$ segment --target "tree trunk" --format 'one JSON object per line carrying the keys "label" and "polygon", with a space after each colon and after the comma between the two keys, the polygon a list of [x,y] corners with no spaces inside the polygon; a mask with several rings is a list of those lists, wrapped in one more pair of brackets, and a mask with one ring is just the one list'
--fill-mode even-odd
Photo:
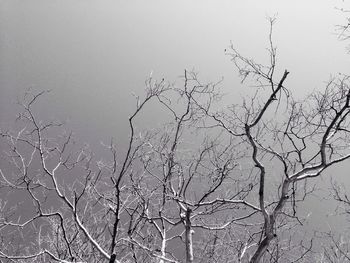
{"label": "tree trunk", "polygon": [[269,237],[265,237],[261,243],[259,244],[258,248],[251,259],[250,258],[250,263],[259,263],[261,259],[265,253],[268,247],[271,240]]}
{"label": "tree trunk", "polygon": [[[163,230],[162,241],[161,252],[161,256],[165,258],[166,256],[166,233],[165,229]],[[165,262],[162,258],[161,260],[160,258],[159,263],[165,263]]]}
{"label": "tree trunk", "polygon": [[185,236],[186,254],[186,263],[192,263],[193,261],[193,245],[192,236],[193,232],[191,224],[190,215],[191,217],[191,209],[188,208],[186,211],[185,220]]}
{"label": "tree trunk", "polygon": [[109,263],[115,263],[116,258],[116,254],[112,254],[110,258],[110,259]]}

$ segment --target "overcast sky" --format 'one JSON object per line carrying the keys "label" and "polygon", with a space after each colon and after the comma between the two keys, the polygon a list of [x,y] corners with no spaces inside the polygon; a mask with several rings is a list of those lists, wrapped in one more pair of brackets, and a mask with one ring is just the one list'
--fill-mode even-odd
{"label": "overcast sky", "polygon": [[87,130],[99,138],[118,137],[118,133],[123,133],[124,122],[120,121],[131,111],[133,99],[131,92],[142,94],[144,81],[152,71],[155,77],[164,78],[171,82],[176,81],[185,69],[197,69],[203,81],[214,81],[224,77],[223,87],[234,95],[243,94],[246,87],[239,85],[236,72],[228,57],[224,55],[224,49],[230,45],[230,40],[245,55],[265,63],[267,57],[265,49],[268,45],[267,39],[269,27],[266,17],[278,14],[274,37],[278,52],[278,63],[280,70],[288,69],[291,73],[288,80],[289,87],[297,94],[303,94],[321,86],[332,74],[345,71],[349,57],[345,50],[345,43],[338,41],[335,33],[335,25],[344,22],[344,16],[334,7],[342,7],[343,1],[310,0],[306,1],[219,0],[174,1],[160,0],[156,1],[84,0],[1,0],[0,23],[0,81],[1,97],[0,115],[2,124],[12,118],[9,111],[17,95],[22,94],[24,89],[32,86],[37,90],[49,89],[53,91],[44,104],[40,104],[43,113],[59,118],[70,119],[71,124],[78,133],[83,133]]}
{"label": "overcast sky", "polygon": [[249,88],[240,84],[236,71],[229,59],[223,52],[231,43],[245,55],[263,63],[267,61],[266,51],[269,27],[266,17],[277,15],[277,22],[274,28],[274,40],[277,47],[279,73],[286,69],[291,72],[286,84],[298,97],[317,89],[322,88],[331,75],[339,72],[348,73],[350,56],[346,52],[346,43],[338,40],[335,31],[335,26],[346,20],[336,7],[342,8],[343,1],[319,0],[270,0],[211,0],[175,0],[140,1],[100,0],[0,0],[0,127],[14,119],[13,110],[17,95],[21,95],[26,88],[32,87],[36,90],[51,89],[52,93],[37,106],[41,116],[70,120],[69,127],[75,131],[79,138],[92,144],[114,137],[118,140],[124,140],[126,135],[126,121],[134,102],[131,93],[142,94],[144,81],[152,71],[155,77],[164,78],[171,82],[178,81],[184,70],[195,68],[203,81],[215,81],[224,76],[223,87],[233,100]]}

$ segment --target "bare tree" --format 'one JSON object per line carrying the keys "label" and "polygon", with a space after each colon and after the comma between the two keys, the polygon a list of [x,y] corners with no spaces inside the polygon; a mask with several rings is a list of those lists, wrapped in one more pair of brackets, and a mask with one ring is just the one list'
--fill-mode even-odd
{"label": "bare tree", "polygon": [[[118,165],[117,151],[112,141],[109,147],[113,159],[109,162],[100,161],[94,162],[92,154],[86,146],[75,152],[73,137],[71,133],[51,137],[58,133],[53,129],[61,127],[61,123],[51,122],[45,123],[38,120],[34,113],[33,106],[36,101],[44,92],[33,95],[27,94],[22,105],[24,112],[19,115],[18,120],[24,123],[18,132],[4,131],[0,132],[7,145],[5,156],[10,167],[0,170],[2,178],[2,187],[8,189],[3,200],[10,200],[21,194],[24,198],[23,205],[13,205],[5,203],[3,207],[4,212],[0,224],[3,231],[5,240],[9,233],[22,233],[23,229],[29,230],[30,239],[24,240],[24,245],[11,246],[21,243],[21,238],[14,237],[16,241],[9,246],[5,246],[0,255],[3,258],[11,260],[45,259],[50,256],[54,260],[64,262],[115,260],[114,251],[116,247],[122,251],[128,251],[128,238],[126,231],[121,233],[120,219],[126,212],[126,206],[131,202],[135,202],[134,196],[130,192],[123,177],[131,169],[133,162],[139,155],[146,141],[137,140],[134,135],[133,120],[148,101],[164,92],[168,88],[163,82],[155,83],[150,79],[146,84],[146,96],[141,102],[138,98],[136,109],[129,119],[130,129],[130,138],[126,153],[121,166]],[[128,257],[128,252],[118,252],[123,257]],[[28,211],[23,210],[28,206],[32,208]],[[31,247],[28,243],[34,243]]]}
{"label": "bare tree", "polygon": [[[259,177],[257,202],[262,219],[260,232],[262,236],[254,239],[254,243],[250,246],[252,255],[249,262],[261,262],[266,256],[271,243],[278,235],[276,228],[280,219],[287,216],[292,218],[297,216],[296,212],[295,197],[302,189],[301,185],[305,180],[317,177],[329,167],[335,164],[346,160],[350,157],[350,153],[346,146],[349,142],[348,120],[350,95],[348,76],[342,76],[338,79],[331,79],[328,83],[324,92],[315,92],[303,101],[299,102],[293,99],[291,92],[285,84],[289,73],[286,69],[280,78],[275,77],[277,71],[276,62],[276,49],[273,45],[272,38],[272,26],[275,19],[271,19],[269,58],[269,64],[265,66],[243,56],[232,46],[228,54],[232,59],[244,81],[250,77],[258,83],[258,90],[254,96],[244,100],[241,106],[237,105],[232,106],[226,111],[211,111],[209,107],[202,107],[206,114],[231,136],[240,138],[247,148],[251,155],[251,168]],[[280,178],[276,186],[271,186],[275,174]]]}
{"label": "bare tree", "polygon": [[[27,93],[21,103],[22,110],[13,129],[1,129],[3,159],[0,171],[1,180],[0,233],[1,237],[0,256],[5,262],[45,262],[49,261],[68,262],[301,262],[310,262],[313,240],[307,241],[297,230],[303,219],[298,212],[298,203],[304,201],[313,189],[309,182],[323,173],[327,168],[350,158],[349,135],[350,92],[348,75],[331,79],[323,92],[314,92],[302,101],[296,101],[287,86],[289,72],[276,66],[277,52],[272,40],[273,18],[270,22],[268,60],[266,66],[245,57],[231,45],[228,53],[244,82],[253,80],[256,87],[254,94],[243,99],[242,103],[221,107],[220,82],[203,84],[195,72],[185,70],[181,87],[150,79],[145,82],[146,89],[144,98],[136,97],[135,109],[128,119],[129,135],[126,145],[118,145],[113,140],[106,146],[109,156],[96,157],[87,146],[79,146],[72,133],[67,133],[62,123],[54,121],[44,122],[36,115],[35,104],[47,92]],[[137,119],[149,103],[157,103],[162,111],[166,112],[168,120],[157,128],[149,129],[137,128]]]}

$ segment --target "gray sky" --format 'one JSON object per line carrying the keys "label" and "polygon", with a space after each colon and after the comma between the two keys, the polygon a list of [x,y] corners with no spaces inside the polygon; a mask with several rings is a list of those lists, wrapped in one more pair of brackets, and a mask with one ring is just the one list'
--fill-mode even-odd
{"label": "gray sky", "polygon": [[9,110],[16,96],[30,86],[38,90],[50,89],[54,92],[40,106],[47,115],[71,120],[72,127],[79,133],[85,133],[87,128],[91,134],[100,138],[118,137],[118,133],[122,133],[123,117],[130,112],[133,101],[131,91],[142,95],[143,83],[152,70],[155,77],[163,77],[172,82],[178,79],[185,68],[198,70],[203,81],[215,81],[225,76],[224,88],[235,95],[244,93],[246,87],[239,85],[236,72],[228,57],[224,55],[224,49],[232,42],[243,54],[253,57],[262,62],[266,61],[266,53],[268,29],[267,17],[278,13],[278,19],[275,28],[275,43],[278,48],[278,60],[281,71],[287,68],[291,73],[287,83],[296,94],[309,92],[318,87],[334,73],[345,71],[349,56],[345,55],[345,43],[337,41],[334,31],[334,25],[344,21],[344,17],[334,8],[342,5],[342,1],[309,1],[254,0],[237,1],[233,0],[208,1],[200,0],[191,1],[179,0],[175,1],[161,0],[156,1],[84,0],[0,0],[0,55],[1,122],[11,119]]}
{"label": "gray sky", "polygon": [[95,144],[101,140],[108,141],[113,135],[118,141],[126,138],[126,117],[130,114],[134,102],[131,92],[142,94],[144,81],[152,71],[155,77],[164,78],[171,82],[176,81],[185,69],[196,68],[203,81],[215,81],[224,76],[223,88],[233,96],[243,94],[249,87],[240,85],[236,71],[223,50],[232,42],[243,54],[262,62],[267,61],[266,51],[269,26],[266,17],[278,14],[274,37],[278,50],[278,64],[280,72],[287,68],[291,73],[286,84],[298,97],[322,86],[332,73],[347,72],[350,58],[345,49],[346,43],[338,41],[335,33],[335,25],[345,21],[344,16],[334,7],[342,7],[343,1],[315,0],[270,0],[219,0],[212,1],[198,0],[161,0],[135,1],[102,0],[0,0],[0,127],[14,119],[13,110],[16,96],[22,94],[26,88],[33,87],[37,90],[50,89],[53,93],[38,104],[41,116],[70,120],[70,126],[82,140]]}

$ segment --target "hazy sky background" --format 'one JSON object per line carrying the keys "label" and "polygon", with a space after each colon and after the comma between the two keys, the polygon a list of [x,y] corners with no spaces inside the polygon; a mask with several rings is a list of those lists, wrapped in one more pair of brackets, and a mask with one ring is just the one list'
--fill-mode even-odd
{"label": "hazy sky background", "polygon": [[266,17],[278,14],[274,37],[278,52],[278,62],[280,70],[288,69],[291,73],[287,83],[295,94],[309,92],[321,86],[332,74],[345,71],[349,57],[345,51],[345,43],[337,41],[334,25],[344,22],[344,17],[335,7],[342,7],[342,1],[283,1],[279,0],[269,1],[224,1],[174,1],[160,0],[156,1],[84,0],[26,0],[1,0],[0,23],[0,53],[1,121],[7,121],[10,112],[8,110],[18,94],[28,87],[33,87],[37,90],[49,89],[54,92],[47,98],[51,103],[41,104],[45,113],[60,118],[69,119],[77,132],[84,133],[87,128],[89,133],[101,138],[117,136],[123,117],[131,112],[133,100],[131,92],[142,94],[144,81],[152,70],[155,77],[164,78],[171,82],[176,81],[185,69],[197,69],[203,81],[215,81],[224,76],[224,89],[237,95],[244,93],[246,87],[238,84],[237,73],[224,50],[232,42],[244,54],[263,62],[267,59],[265,49],[268,45],[267,39],[269,27]]}
{"label": "hazy sky background", "polygon": [[145,80],[152,71],[155,77],[179,83],[179,77],[185,69],[195,68],[203,81],[215,81],[224,76],[223,88],[230,93],[233,101],[249,87],[240,85],[236,70],[223,50],[232,42],[243,54],[263,63],[267,61],[266,51],[269,27],[266,17],[278,14],[274,34],[275,44],[278,48],[278,61],[279,73],[286,69],[291,72],[286,84],[298,97],[322,87],[331,74],[348,73],[350,56],[346,52],[346,43],[338,41],[334,25],[344,23],[345,17],[334,7],[343,7],[343,1],[317,0],[300,1],[268,0],[222,0],[218,1],[192,0],[123,1],[117,0],[0,0],[0,127],[14,119],[13,110],[16,96],[21,95],[26,88],[32,87],[36,90],[51,89],[52,93],[39,104],[40,115],[71,120],[69,125],[82,140],[93,144],[114,137],[118,140],[124,140],[126,135],[126,118],[131,112],[134,102],[131,92],[142,94]]}

